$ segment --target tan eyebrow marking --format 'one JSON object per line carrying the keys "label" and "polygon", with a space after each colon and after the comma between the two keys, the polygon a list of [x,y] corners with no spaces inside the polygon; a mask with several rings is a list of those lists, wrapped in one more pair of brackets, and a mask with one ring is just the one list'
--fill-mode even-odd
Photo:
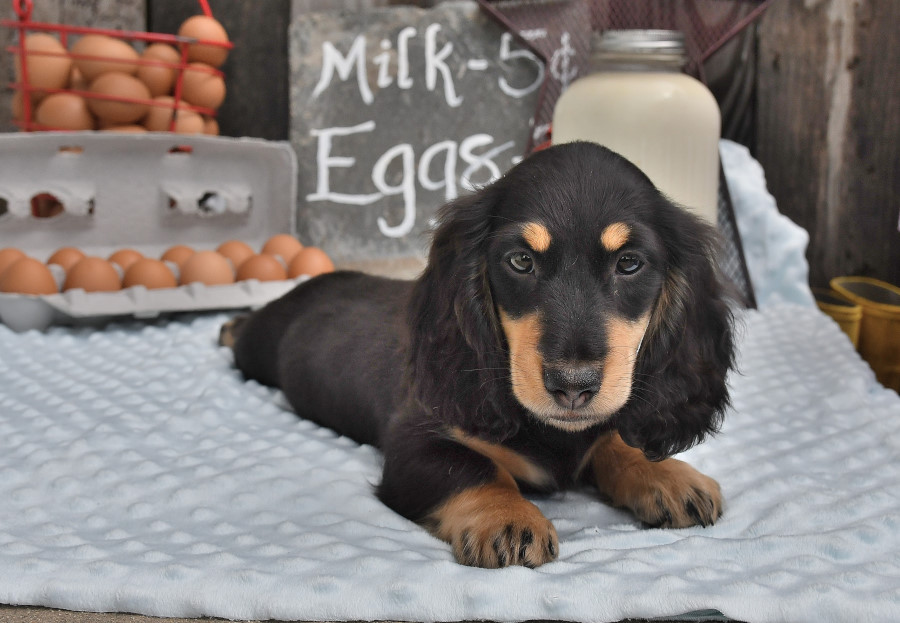
{"label": "tan eyebrow marking", "polygon": [[542,253],[548,250],[552,240],[549,230],[543,225],[533,222],[529,222],[523,227],[522,234],[523,238],[533,250]]}
{"label": "tan eyebrow marking", "polygon": [[606,227],[602,232],[600,240],[605,249],[610,252],[614,252],[623,247],[628,240],[631,233],[631,229],[627,224],[620,222],[616,222]]}

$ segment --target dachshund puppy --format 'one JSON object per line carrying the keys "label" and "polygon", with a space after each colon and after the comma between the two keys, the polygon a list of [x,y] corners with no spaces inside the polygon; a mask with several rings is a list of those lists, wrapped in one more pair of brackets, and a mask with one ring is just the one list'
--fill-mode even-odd
{"label": "dachshund puppy", "polygon": [[549,492],[590,483],[604,501],[626,508],[649,527],[711,526],[721,514],[723,505],[718,483],[669,455],[685,450],[716,430],[729,400],[725,377],[733,363],[732,317],[714,261],[715,230],[665,198],[636,166],[609,150],[591,143],[570,143],[534,153],[493,184],[443,207],[424,273],[413,283],[340,271],[311,279],[262,309],[223,326],[222,342],[233,347],[236,365],[247,378],[280,388],[299,415],[384,451],[383,477],[376,493],[386,505],[450,543],[459,563],[483,567],[536,566],[556,559],[559,550],[555,528],[521,492]]}

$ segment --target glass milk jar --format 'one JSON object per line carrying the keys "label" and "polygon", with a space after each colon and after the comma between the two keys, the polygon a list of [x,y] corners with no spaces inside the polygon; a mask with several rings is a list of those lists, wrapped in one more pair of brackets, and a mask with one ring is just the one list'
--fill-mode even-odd
{"label": "glass milk jar", "polygon": [[718,151],[721,123],[719,107],[713,95],[701,82],[682,72],[686,60],[683,34],[675,31],[653,30],[618,30],[595,34],[592,73],[574,82],[559,98],[553,114],[552,139],[553,144],[582,140],[599,143],[623,155],[643,170],[659,189],[676,202],[688,208],[715,225],[717,218],[719,169]]}

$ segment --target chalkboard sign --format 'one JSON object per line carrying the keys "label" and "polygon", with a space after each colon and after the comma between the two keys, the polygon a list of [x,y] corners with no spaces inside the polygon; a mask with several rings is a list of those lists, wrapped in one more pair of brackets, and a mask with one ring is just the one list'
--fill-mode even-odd
{"label": "chalkboard sign", "polygon": [[449,2],[428,10],[411,7],[382,8],[359,12],[301,14],[293,16],[291,27],[291,139],[299,159],[297,232],[302,242],[323,247],[339,262],[424,256],[438,206],[497,178],[522,158],[545,69],[535,56],[515,43],[511,35],[486,18],[474,2]]}

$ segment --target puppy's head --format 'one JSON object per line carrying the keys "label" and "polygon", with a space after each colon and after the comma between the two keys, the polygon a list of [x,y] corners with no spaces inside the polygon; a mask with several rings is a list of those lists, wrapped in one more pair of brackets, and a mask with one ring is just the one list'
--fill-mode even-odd
{"label": "puppy's head", "polygon": [[[421,302],[430,301],[429,314],[440,315],[440,296],[453,298],[444,302],[445,340],[455,331],[462,351],[469,353],[472,385],[463,388],[479,400],[483,417],[505,418],[501,411],[483,409],[488,405],[503,409],[501,393],[509,394],[534,418],[566,431],[580,431],[611,420],[627,442],[642,448],[651,457],[662,457],[690,446],[716,425],[727,400],[724,378],[731,363],[730,318],[711,258],[714,234],[708,226],[666,200],[636,167],[614,153],[593,144],[577,143],[554,147],[531,156],[490,187],[448,207],[434,241],[429,266],[418,286],[419,328],[429,326]],[[474,416],[468,396],[455,395],[467,413],[457,413],[458,418]],[[458,373],[450,358],[443,359],[442,379]]]}

